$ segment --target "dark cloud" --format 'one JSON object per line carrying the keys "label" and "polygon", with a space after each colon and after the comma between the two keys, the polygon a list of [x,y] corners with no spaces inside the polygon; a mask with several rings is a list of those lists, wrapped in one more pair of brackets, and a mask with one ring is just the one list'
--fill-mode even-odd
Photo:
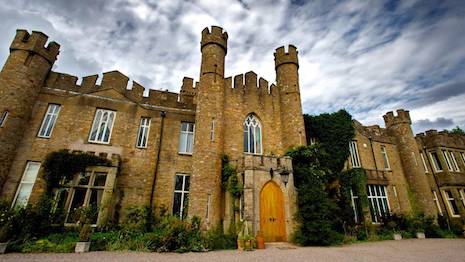
{"label": "dark cloud", "polygon": [[454,120],[442,117],[441,117],[438,118],[434,120],[428,119],[422,119],[418,120],[413,123],[413,129],[415,133],[420,132],[431,129],[442,130],[450,128],[454,126]]}

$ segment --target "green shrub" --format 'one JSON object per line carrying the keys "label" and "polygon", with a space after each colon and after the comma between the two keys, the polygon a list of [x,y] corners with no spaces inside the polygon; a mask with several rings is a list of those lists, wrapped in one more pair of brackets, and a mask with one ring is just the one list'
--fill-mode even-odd
{"label": "green shrub", "polygon": [[214,250],[235,249],[236,245],[237,235],[232,233],[228,234],[224,234],[223,229],[222,227],[217,227],[207,232],[205,236],[205,241],[206,247],[210,250]]}
{"label": "green shrub", "polygon": [[43,238],[38,239],[34,239],[28,240],[23,243],[21,243],[15,247],[12,247],[13,250],[19,251],[24,253],[39,252],[48,252],[63,253],[74,252],[75,245],[78,240],[78,234],[75,232],[70,232],[66,233],[59,233],[51,234]]}

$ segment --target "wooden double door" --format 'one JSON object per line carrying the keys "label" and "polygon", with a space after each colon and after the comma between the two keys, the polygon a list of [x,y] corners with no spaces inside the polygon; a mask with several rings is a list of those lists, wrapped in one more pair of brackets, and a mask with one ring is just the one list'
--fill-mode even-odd
{"label": "wooden double door", "polygon": [[285,217],[284,212],[284,205],[283,194],[279,186],[273,181],[268,181],[262,189],[260,195],[260,230],[266,242],[275,242],[286,241]]}

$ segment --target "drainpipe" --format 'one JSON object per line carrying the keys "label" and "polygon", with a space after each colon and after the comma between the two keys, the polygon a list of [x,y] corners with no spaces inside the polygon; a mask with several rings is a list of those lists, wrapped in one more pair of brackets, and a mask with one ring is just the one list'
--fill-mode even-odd
{"label": "drainpipe", "polygon": [[[448,218],[447,221],[448,227],[450,231],[450,227],[449,223],[450,217],[447,208],[447,204],[444,200],[444,198],[440,188],[438,184],[437,178],[435,172],[434,167],[432,164],[427,152],[426,147],[427,146],[423,146],[423,151],[430,167],[431,167],[431,172],[433,176],[435,183],[436,186],[438,190],[438,193],[445,208],[445,212]],[[440,204],[439,206],[441,206]]]}
{"label": "drainpipe", "polygon": [[151,213],[152,212],[153,206],[153,198],[155,189],[156,179],[158,171],[159,165],[160,156],[162,140],[163,136],[164,120],[166,113],[165,111],[161,111],[160,114],[161,119],[160,122],[160,129],[158,143],[157,152],[155,169],[153,177],[152,185],[151,190],[149,209]]}

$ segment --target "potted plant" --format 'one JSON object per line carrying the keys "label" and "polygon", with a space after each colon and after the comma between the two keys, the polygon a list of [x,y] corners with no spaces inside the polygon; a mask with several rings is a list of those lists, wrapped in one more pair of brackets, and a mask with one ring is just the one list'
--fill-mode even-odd
{"label": "potted plant", "polygon": [[254,238],[253,236],[249,235],[248,235],[244,237],[245,242],[244,242],[245,244],[244,249],[247,251],[251,251],[253,250]]}
{"label": "potted plant", "polygon": [[245,246],[245,241],[244,236],[241,230],[238,234],[237,245],[238,250],[243,251]]}
{"label": "potted plant", "polygon": [[396,240],[402,240],[402,238],[401,231],[399,227],[395,221],[390,221],[387,223],[387,227],[391,229],[393,233],[393,239]]}
{"label": "potted plant", "polygon": [[427,238],[425,236],[424,230],[422,229],[417,229],[416,236],[418,239],[423,239]]}
{"label": "potted plant", "polygon": [[76,253],[89,252],[91,243],[90,241],[90,237],[92,230],[91,223],[92,219],[95,215],[94,212],[93,207],[83,207],[79,210],[80,216],[80,218],[79,223],[82,225],[80,230],[79,237],[79,242],[76,243],[75,251]]}
{"label": "potted plant", "polygon": [[265,245],[264,238],[261,233],[260,230],[257,235],[255,241],[256,239],[256,246],[257,244],[256,248],[259,249],[265,249]]}

